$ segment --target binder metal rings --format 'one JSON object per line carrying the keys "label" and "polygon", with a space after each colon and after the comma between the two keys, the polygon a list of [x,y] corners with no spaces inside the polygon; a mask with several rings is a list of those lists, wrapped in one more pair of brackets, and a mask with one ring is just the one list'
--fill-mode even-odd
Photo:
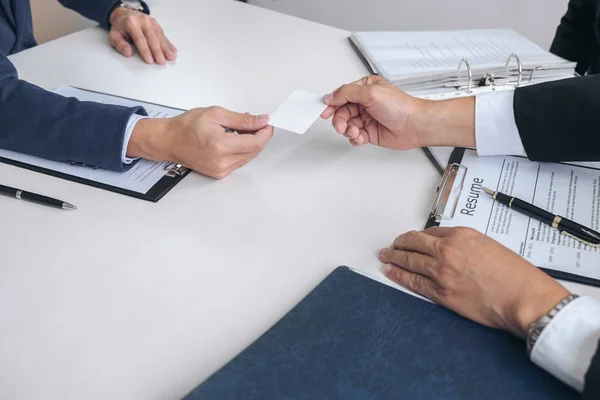
{"label": "binder metal rings", "polygon": [[463,62],[466,66],[468,75],[468,83],[467,94],[471,94],[472,92],[472,81],[473,77],[472,70],[470,64],[466,58],[463,58],[459,63],[457,70],[460,71],[463,65]]}
{"label": "binder metal rings", "polygon": [[529,77],[529,79],[528,83],[531,83],[533,78],[534,73],[537,71],[542,69],[542,67],[540,66],[539,66],[535,67],[535,68],[531,70]]}
{"label": "binder metal rings", "polygon": [[508,68],[508,67],[510,63],[513,58],[516,60],[518,69],[518,78],[517,87],[520,87],[522,82],[523,73],[521,60],[517,54],[513,53],[507,59],[505,67]]}

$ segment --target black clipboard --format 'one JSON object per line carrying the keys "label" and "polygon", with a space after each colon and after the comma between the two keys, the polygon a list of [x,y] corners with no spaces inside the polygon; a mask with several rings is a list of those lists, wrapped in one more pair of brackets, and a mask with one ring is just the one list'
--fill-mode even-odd
{"label": "black clipboard", "polygon": [[[71,181],[116,193],[148,201],[157,202],[187,175],[192,171],[180,164],[172,163],[167,164],[164,168],[165,174],[156,184],[145,193],[138,192],[80,177],[26,163],[3,157],[0,157],[0,162],[36,172]],[[105,93],[97,92],[91,90],[74,87],[79,90],[106,95],[113,97],[149,104],[165,107],[167,107],[157,104]],[[186,111],[170,107],[169,108],[180,111]]]}
{"label": "black clipboard", "polygon": [[157,202],[167,193],[188,174],[190,170],[177,164],[172,163],[166,166],[165,170],[165,174],[149,191],[145,193],[138,192],[110,185],[84,178],[37,166],[6,158],[0,156],[0,162],[55,177],[113,192],[148,201]]}
{"label": "black clipboard", "polygon": [[[452,153],[433,202],[432,206],[425,228],[429,228],[435,226],[439,226],[443,219],[452,219],[458,202],[452,203],[454,199],[451,198],[452,190],[460,195],[466,174],[467,168],[461,164],[466,148],[455,148]],[[600,287],[600,280],[566,272],[538,267],[552,278],[593,286]]]}

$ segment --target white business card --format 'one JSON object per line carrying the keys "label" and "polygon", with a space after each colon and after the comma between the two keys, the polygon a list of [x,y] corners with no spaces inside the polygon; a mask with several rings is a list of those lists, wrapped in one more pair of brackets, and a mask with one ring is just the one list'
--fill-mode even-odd
{"label": "white business card", "polygon": [[319,117],[321,113],[328,107],[322,102],[322,96],[300,90],[296,90],[288,97],[286,101],[279,106],[275,112],[270,115],[269,125],[288,131],[303,135]]}

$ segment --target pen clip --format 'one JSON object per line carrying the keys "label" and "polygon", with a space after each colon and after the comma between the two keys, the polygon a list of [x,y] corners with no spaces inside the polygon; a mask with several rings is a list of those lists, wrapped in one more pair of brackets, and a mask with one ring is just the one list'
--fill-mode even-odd
{"label": "pen clip", "polygon": [[563,230],[560,234],[571,238],[585,245],[585,246],[589,246],[593,248],[600,248],[600,244],[595,244],[582,239],[577,237],[574,235],[568,232]]}

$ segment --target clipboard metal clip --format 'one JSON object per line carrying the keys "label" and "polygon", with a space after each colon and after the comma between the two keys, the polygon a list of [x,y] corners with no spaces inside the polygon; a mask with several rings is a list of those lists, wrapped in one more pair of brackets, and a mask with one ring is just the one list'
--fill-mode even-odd
{"label": "clipboard metal clip", "polygon": [[463,187],[467,171],[467,167],[457,163],[454,163],[447,166],[433,203],[429,217],[437,223],[441,222],[442,219],[453,219]]}
{"label": "clipboard metal clip", "polygon": [[189,168],[182,166],[184,165],[174,163],[170,163],[165,166],[164,170],[166,171],[165,176],[167,176],[173,178],[178,177],[185,173],[188,169]]}

